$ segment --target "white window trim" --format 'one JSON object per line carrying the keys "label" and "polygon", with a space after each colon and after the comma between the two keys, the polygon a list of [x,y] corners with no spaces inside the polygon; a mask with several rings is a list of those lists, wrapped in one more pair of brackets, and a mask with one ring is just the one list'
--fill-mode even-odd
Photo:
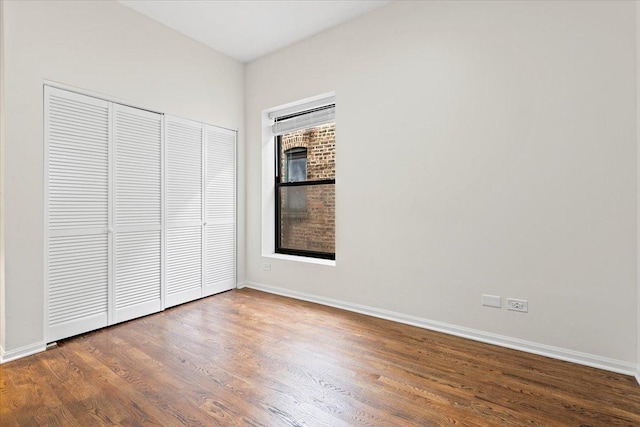
{"label": "white window trim", "polygon": [[275,139],[272,130],[274,119],[269,116],[276,111],[288,110],[292,111],[303,110],[306,104],[321,102],[335,97],[335,92],[327,93],[271,108],[262,111],[262,257],[322,265],[335,266],[337,261],[317,258],[298,256],[275,253],[275,160],[274,156],[275,150]]}

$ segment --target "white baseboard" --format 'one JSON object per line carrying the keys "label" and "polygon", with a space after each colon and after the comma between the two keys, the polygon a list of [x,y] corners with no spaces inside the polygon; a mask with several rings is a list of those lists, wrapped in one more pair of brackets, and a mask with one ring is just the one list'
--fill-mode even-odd
{"label": "white baseboard", "polygon": [[329,306],[384,319],[482,342],[566,361],[636,377],[640,384],[640,367],[632,363],[548,345],[519,339],[446,323],[417,317],[391,311],[338,300],[263,284],[251,282],[238,283],[238,290],[245,287],[279,295]]}
{"label": "white baseboard", "polygon": [[21,347],[12,350],[6,351],[0,347],[0,364],[8,362],[27,356],[47,350],[46,349],[46,343],[42,342],[36,343]]}

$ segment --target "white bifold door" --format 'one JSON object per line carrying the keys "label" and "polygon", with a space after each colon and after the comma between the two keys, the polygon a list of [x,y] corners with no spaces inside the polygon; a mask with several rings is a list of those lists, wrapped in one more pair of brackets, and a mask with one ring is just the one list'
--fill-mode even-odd
{"label": "white bifold door", "polygon": [[167,230],[166,275],[167,285],[165,306],[169,307],[202,297],[203,256],[202,233],[203,223],[202,219],[203,155],[203,124],[183,119],[165,116],[166,129],[167,177]]}
{"label": "white bifold door", "polygon": [[52,341],[162,310],[161,290],[162,220],[162,115],[145,111],[50,87],[45,87],[45,144],[46,244],[45,252],[46,272],[46,338]]}
{"label": "white bifold door", "polygon": [[236,180],[236,131],[205,125],[205,186],[204,233],[205,259],[203,297],[231,289],[235,287],[236,254],[236,231],[235,226],[236,210]]}
{"label": "white bifold door", "polygon": [[161,264],[162,254],[162,115],[117,104],[113,104],[115,161],[114,180],[114,282],[112,323],[121,322],[162,310]]}
{"label": "white bifold door", "polygon": [[49,342],[160,311],[165,308],[235,288],[235,196],[236,132],[188,120],[168,116],[54,88],[45,86],[45,327],[45,339]]}
{"label": "white bifold door", "polygon": [[45,308],[46,337],[48,341],[53,341],[108,325],[111,264],[112,233],[110,233],[110,130],[111,104],[104,101],[51,88],[45,87],[45,212],[45,245],[44,256],[46,276],[45,297],[47,301]]}
{"label": "white bifold door", "polygon": [[166,307],[172,306],[234,288],[235,284],[235,160],[236,132],[176,117],[165,116],[166,136],[167,207],[166,282]]}

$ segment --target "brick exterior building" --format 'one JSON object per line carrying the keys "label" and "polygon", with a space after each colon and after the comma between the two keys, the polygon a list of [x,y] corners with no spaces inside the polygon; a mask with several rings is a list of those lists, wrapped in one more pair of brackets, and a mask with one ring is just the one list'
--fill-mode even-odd
{"label": "brick exterior building", "polygon": [[[281,204],[281,248],[335,253],[335,184],[293,187],[282,187]],[[333,123],[281,136],[280,166],[281,164],[280,177],[287,176],[287,163],[290,153],[296,152],[298,156],[303,156],[306,149],[306,180],[316,180],[335,179],[335,125]]]}

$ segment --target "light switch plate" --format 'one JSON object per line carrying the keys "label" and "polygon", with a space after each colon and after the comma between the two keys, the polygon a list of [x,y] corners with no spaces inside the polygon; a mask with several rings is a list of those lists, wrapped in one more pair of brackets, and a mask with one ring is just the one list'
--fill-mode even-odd
{"label": "light switch plate", "polygon": [[483,294],[482,297],[482,305],[485,306],[492,307],[501,308],[501,297],[499,296]]}

